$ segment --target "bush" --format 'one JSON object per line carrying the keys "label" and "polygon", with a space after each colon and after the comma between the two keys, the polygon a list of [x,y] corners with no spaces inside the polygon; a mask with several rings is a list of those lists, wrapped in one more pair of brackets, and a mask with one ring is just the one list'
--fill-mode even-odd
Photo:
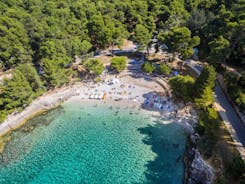
{"label": "bush", "polygon": [[203,92],[207,87],[211,89],[213,89],[215,85],[215,81],[216,77],[215,69],[211,66],[210,65],[206,65],[203,69],[201,73],[197,79],[195,83],[195,96],[199,98],[203,93]]}
{"label": "bush", "polygon": [[95,77],[94,81],[97,83],[101,82],[101,78],[98,76],[96,77]]}
{"label": "bush", "polygon": [[194,79],[190,76],[186,76],[178,75],[180,76],[172,77],[169,82],[171,88],[174,95],[175,96],[186,102],[192,100],[192,95],[193,91],[192,91],[194,84]]}
{"label": "bush", "polygon": [[18,64],[17,70],[19,70],[24,76],[30,85],[34,93],[35,92],[40,93],[44,91],[43,83],[40,78],[35,69],[31,64],[20,64],[19,66]]}
{"label": "bush", "polygon": [[97,59],[91,59],[89,60],[88,60],[84,63],[85,67],[89,70],[91,74],[98,75],[102,74],[103,70],[104,72],[104,67],[102,63]]}
{"label": "bush", "polygon": [[245,109],[245,94],[240,91],[239,92],[237,98],[236,97],[235,102],[241,109]]}
{"label": "bush", "polygon": [[4,150],[4,146],[5,144],[2,137],[0,137],[0,152],[1,154]]}
{"label": "bush", "polygon": [[118,72],[118,73],[126,69],[126,58],[124,57],[114,57],[113,59],[112,57],[111,64],[111,69],[112,69]]}
{"label": "bush", "polygon": [[203,91],[200,97],[199,98],[195,98],[195,104],[201,108],[205,109],[209,106],[212,105],[213,101],[214,101],[214,97],[212,89],[208,87],[206,87]]}
{"label": "bush", "polygon": [[6,110],[0,110],[0,122],[2,122],[6,119],[7,115],[7,114]]}
{"label": "bush", "polygon": [[217,112],[214,108],[210,107],[206,109],[208,110],[202,112],[199,117],[198,125],[197,130],[200,135],[207,134],[209,136],[214,137],[215,135],[215,130],[218,128],[220,120]]}
{"label": "bush", "polygon": [[218,73],[223,74],[227,71],[226,70],[224,66],[223,67],[221,63],[210,63],[215,69]]}
{"label": "bush", "polygon": [[163,74],[167,75],[170,74],[171,70],[171,69],[168,65],[161,63],[159,66],[158,70],[157,70],[159,74]]}
{"label": "bush", "polygon": [[198,126],[197,124],[196,129],[196,130],[202,137],[198,144],[202,150],[203,154],[206,157],[204,158],[209,158],[212,156],[214,148],[217,143],[218,137],[218,130],[220,122],[220,119],[217,112],[214,108],[210,107],[204,111],[203,110],[199,116]]}
{"label": "bush", "polygon": [[0,100],[0,118],[2,122],[6,117],[6,115],[14,111],[14,110],[21,109],[25,106],[29,104],[36,94],[33,92],[31,87],[24,75],[19,70],[15,70],[12,79],[5,79],[3,85],[0,86],[1,91]]}
{"label": "bush", "polygon": [[69,81],[68,77],[70,72],[63,67],[59,64],[62,63],[61,58],[58,59],[51,60],[49,59],[43,59],[43,66],[44,72],[43,76],[46,82],[46,85],[50,88],[58,87],[61,86]]}
{"label": "bush", "polygon": [[235,73],[227,72],[224,77],[225,77],[225,81],[227,85],[232,84],[236,84],[238,80],[238,79],[237,75],[233,74]]}
{"label": "bush", "polygon": [[149,61],[145,62],[142,66],[142,70],[145,72],[150,74],[153,73],[154,69],[155,71],[155,65],[151,63]]}
{"label": "bush", "polygon": [[236,178],[242,178],[242,177],[245,172],[245,164],[241,157],[237,157],[233,158],[233,159],[228,168],[228,171]]}
{"label": "bush", "polygon": [[225,76],[225,80],[227,91],[232,100],[238,105],[241,110],[244,110],[245,108],[245,96],[244,83],[245,79],[244,73],[241,73],[241,77],[239,77],[236,75],[230,72],[227,72]]}
{"label": "bush", "polygon": [[239,84],[244,90],[245,86],[245,72],[241,72],[241,77],[239,79]]}

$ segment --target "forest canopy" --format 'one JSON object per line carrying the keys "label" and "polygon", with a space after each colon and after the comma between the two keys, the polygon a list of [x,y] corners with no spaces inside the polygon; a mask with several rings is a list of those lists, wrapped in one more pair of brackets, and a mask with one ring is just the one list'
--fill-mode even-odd
{"label": "forest canopy", "polygon": [[[245,12],[244,0],[227,1],[229,0],[219,1],[199,0],[194,1],[184,0],[126,0],[122,1],[116,0],[111,1],[101,0],[97,1],[91,0],[76,0],[72,1],[66,0],[53,0],[49,1],[41,0],[28,0],[8,1],[4,0],[0,2],[0,69],[8,69],[16,66],[20,63],[26,63],[28,62],[40,65],[44,59],[56,60],[57,58],[62,60],[62,65],[70,63],[74,55],[81,55],[85,54],[89,51],[103,49],[116,44],[120,44],[123,38],[130,38],[142,47],[147,47],[150,43],[150,39],[159,34],[159,44],[165,41],[170,45],[170,51],[174,53],[179,51],[185,59],[193,54],[192,47],[197,46],[200,41],[199,49],[201,58],[206,59],[211,62],[230,62],[240,65],[244,64],[244,39],[245,21],[244,10]],[[175,43],[178,36],[181,40],[180,43]]]}
{"label": "forest canopy", "polygon": [[[179,56],[184,59],[191,57],[193,53],[193,47],[197,47],[199,51],[199,58],[210,63],[219,64],[223,62],[241,66],[245,65],[244,55],[245,25],[245,0],[224,1],[212,0],[134,0],[110,0],[48,0],[1,0],[0,5],[0,71],[13,69],[13,78],[5,81],[0,85],[0,120],[4,119],[7,114],[17,108],[21,108],[29,103],[33,98],[47,89],[56,87],[68,82],[72,73],[69,67],[75,56],[81,56],[116,45],[120,46],[122,39],[129,39],[139,45],[139,50],[148,49],[151,45],[153,38],[157,38],[155,45],[158,49],[165,43],[168,47],[168,51],[175,56]],[[95,61],[97,67],[87,64],[91,71],[95,70],[95,74],[100,74],[104,68]],[[148,62],[145,66],[149,73],[154,70]],[[20,91],[20,95],[14,96]]]}

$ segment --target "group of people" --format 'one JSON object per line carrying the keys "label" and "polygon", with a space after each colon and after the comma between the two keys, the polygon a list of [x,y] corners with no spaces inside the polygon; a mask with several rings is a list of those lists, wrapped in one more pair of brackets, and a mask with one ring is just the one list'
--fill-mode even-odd
{"label": "group of people", "polygon": [[168,110],[170,111],[172,106],[171,105],[172,102],[171,101],[170,97],[164,98],[165,97],[161,97],[155,94],[153,94],[147,97],[146,98],[144,102],[144,104],[145,106],[160,110]]}

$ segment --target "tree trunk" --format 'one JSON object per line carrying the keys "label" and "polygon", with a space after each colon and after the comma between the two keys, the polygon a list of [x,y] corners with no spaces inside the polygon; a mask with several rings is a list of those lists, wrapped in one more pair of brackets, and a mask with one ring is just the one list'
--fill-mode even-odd
{"label": "tree trunk", "polygon": [[147,45],[147,56],[149,56],[149,47]]}
{"label": "tree trunk", "polygon": [[226,59],[224,59],[225,71],[227,70],[227,64]]}
{"label": "tree trunk", "polygon": [[171,62],[172,61],[173,62],[175,58],[176,53],[174,51],[173,53]]}
{"label": "tree trunk", "polygon": [[114,44],[114,40],[112,43],[112,50],[111,51],[113,57],[113,55]]}

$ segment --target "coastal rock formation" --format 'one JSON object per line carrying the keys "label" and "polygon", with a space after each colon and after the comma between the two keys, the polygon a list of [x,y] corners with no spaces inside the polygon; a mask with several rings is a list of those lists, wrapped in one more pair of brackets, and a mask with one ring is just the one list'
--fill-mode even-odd
{"label": "coastal rock formation", "polygon": [[198,138],[199,138],[197,133],[195,133],[190,136],[190,141],[189,148],[187,152],[187,157],[189,161],[187,166],[188,171],[188,175],[186,183],[189,184],[212,184],[213,176],[213,171],[211,167],[203,160],[199,152],[195,147],[196,142]]}
{"label": "coastal rock formation", "polygon": [[211,167],[201,158],[200,154],[197,150],[193,148],[194,158],[189,168],[189,177],[187,183],[188,184],[211,184],[212,182],[213,176],[213,172]]}

